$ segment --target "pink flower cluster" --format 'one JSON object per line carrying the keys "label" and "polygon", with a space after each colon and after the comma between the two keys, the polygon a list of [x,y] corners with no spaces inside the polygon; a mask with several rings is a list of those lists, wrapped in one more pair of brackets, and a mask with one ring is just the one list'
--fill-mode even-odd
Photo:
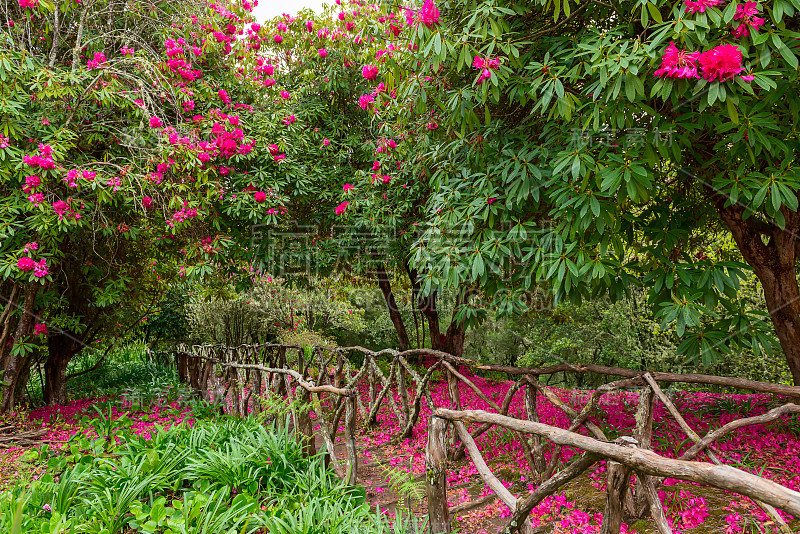
{"label": "pink flower cluster", "polygon": [[105,55],[101,52],[96,52],[93,58],[87,62],[87,69],[91,70],[106,66],[107,59]]}
{"label": "pink flower cluster", "polygon": [[[742,53],[735,45],[727,44],[719,45],[705,52],[680,50],[671,42],[662,56],[660,67],[653,73],[657,77],[664,77],[676,79],[692,79],[701,77],[711,82],[716,81],[722,82],[732,80],[744,70],[742,63]],[[750,81],[755,77],[751,75],[742,75],[742,80]],[[697,73],[699,64],[701,74]]]}
{"label": "pink flower cluster", "polygon": [[364,78],[368,80],[372,80],[376,79],[379,71],[377,66],[367,64],[362,67],[362,74]]}
{"label": "pink flower cluster", "polygon": [[335,209],[335,214],[338,215],[342,215],[346,210],[349,205],[349,201],[345,201],[338,205]]}
{"label": "pink flower cluster", "polygon": [[178,211],[173,214],[171,220],[167,221],[167,225],[172,229],[176,223],[183,222],[196,217],[199,215],[197,208],[190,208],[188,202],[184,202],[183,207]]}
{"label": "pink flower cluster", "polygon": [[22,271],[33,271],[34,276],[38,278],[43,278],[49,274],[49,268],[47,265],[47,260],[43,258],[37,261],[28,256],[21,256],[17,262],[17,268]]}
{"label": "pink flower cluster", "polygon": [[738,4],[736,8],[736,12],[734,16],[734,20],[741,21],[739,25],[733,29],[733,35],[738,38],[748,35],[750,27],[757,32],[761,26],[765,23],[765,19],[760,17],[755,16],[759,11],[759,7],[756,1],[748,1],[743,4]]}
{"label": "pink flower cluster", "polygon": [[31,167],[37,167],[43,169],[52,169],[56,167],[52,157],[53,148],[49,145],[39,144],[39,155],[23,155],[23,163]]}
{"label": "pink flower cluster", "polygon": [[68,202],[61,200],[53,202],[52,207],[54,211],[57,214],[59,222],[63,220],[65,216],[77,220],[81,219],[81,214],[73,209],[73,208]]}
{"label": "pink flower cluster", "polygon": [[473,68],[479,70],[480,74],[476,81],[479,86],[482,82],[491,77],[491,71],[499,69],[499,58],[483,58],[479,55],[475,55],[473,63]]}
{"label": "pink flower cluster", "polygon": [[724,0],[685,0],[684,4],[687,8],[687,12],[692,13],[704,13],[707,8],[716,6],[724,4]]}

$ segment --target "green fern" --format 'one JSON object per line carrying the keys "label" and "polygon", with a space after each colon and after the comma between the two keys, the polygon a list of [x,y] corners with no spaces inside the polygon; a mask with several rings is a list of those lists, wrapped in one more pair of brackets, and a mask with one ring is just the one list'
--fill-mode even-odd
{"label": "green fern", "polygon": [[410,511],[413,503],[417,503],[425,497],[426,491],[424,483],[415,479],[414,474],[392,466],[380,464],[381,471],[388,481],[389,488],[398,495],[398,508],[401,508],[401,502],[405,503],[403,508]]}

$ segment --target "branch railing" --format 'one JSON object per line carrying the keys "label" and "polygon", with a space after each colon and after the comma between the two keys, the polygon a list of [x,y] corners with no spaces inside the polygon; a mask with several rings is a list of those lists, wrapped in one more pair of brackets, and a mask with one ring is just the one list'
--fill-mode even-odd
{"label": "branch railing", "polygon": [[[761,415],[734,420],[701,437],[689,425],[658,383],[693,383],[744,389],[800,399],[800,387],[709,375],[648,372],[588,364],[562,364],[541,368],[523,368],[480,364],[439,351],[426,349],[372,351],[361,347],[303,347],[295,345],[262,344],[234,347],[203,345],[182,348],[175,354],[180,378],[205,399],[225,405],[235,416],[259,411],[258,397],[267,392],[312,405],[315,419],[306,411],[293,413],[294,424],[308,454],[315,453],[314,428],[316,424],[335,472],[352,484],[357,480],[358,462],[355,438],[359,418],[366,429],[376,423],[380,409],[387,405],[400,424],[395,439],[411,438],[424,399],[431,411],[425,455],[428,513],[432,532],[450,532],[450,515],[494,500],[486,497],[450,508],[447,503],[447,463],[469,456],[484,482],[512,513],[499,532],[532,534],[543,529],[532,527],[528,516],[535,506],[601,461],[607,461],[607,497],[600,534],[618,534],[624,517],[652,517],[660,534],[673,533],[658,497],[658,488],[666,478],[696,482],[751,497],[784,532],[791,532],[778,509],[800,518],[800,493],[769,480],[723,464],[712,444],[737,429],[800,413],[800,405],[788,402]],[[495,425],[516,433],[530,474],[540,483],[528,496],[514,496],[492,472],[474,441]],[[611,392],[639,388],[639,401],[631,434],[611,441],[592,419],[598,417],[597,409],[603,397]],[[591,373],[622,378],[596,388],[579,411],[562,400],[554,389],[540,382],[539,377],[559,373]],[[659,400],[694,444],[676,460],[662,456],[651,450],[655,402]],[[464,370],[501,372],[516,378],[499,404],[488,397]],[[570,420],[566,429],[540,423],[538,403],[543,400],[553,405]],[[450,407],[435,406],[429,385],[437,370],[445,374]],[[459,384],[466,386],[493,411],[462,409]],[[562,447],[578,448],[583,453],[562,470],[557,470]],[[527,419],[508,416],[514,396],[523,391]],[[415,355],[435,358],[422,374],[408,362]],[[341,428],[344,432],[344,465],[337,458],[336,441]],[[355,369],[348,355],[354,352],[363,355],[362,365]],[[546,442],[552,442],[549,462],[545,457]],[[710,462],[692,461],[704,452]],[[364,400],[358,393],[359,385],[367,393]],[[464,423],[478,425],[470,431]],[[636,485],[629,483],[635,473]]]}

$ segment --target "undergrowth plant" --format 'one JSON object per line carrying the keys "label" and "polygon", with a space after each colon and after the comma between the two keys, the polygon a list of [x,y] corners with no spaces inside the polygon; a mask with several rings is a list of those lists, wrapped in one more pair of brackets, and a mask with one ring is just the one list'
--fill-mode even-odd
{"label": "undergrowth plant", "polygon": [[196,420],[192,426],[178,424],[167,430],[159,428],[146,438],[99,409],[91,422],[99,437],[94,440],[79,432],[70,441],[66,454],[54,455],[48,460],[48,473],[28,485],[23,482],[0,494],[0,531],[13,533],[74,534],[248,534],[259,532],[302,534],[420,532],[405,519],[391,524],[369,505],[364,488],[347,486],[326,466],[322,455],[306,458],[288,426],[264,425],[255,418],[237,419],[221,417],[214,421]]}

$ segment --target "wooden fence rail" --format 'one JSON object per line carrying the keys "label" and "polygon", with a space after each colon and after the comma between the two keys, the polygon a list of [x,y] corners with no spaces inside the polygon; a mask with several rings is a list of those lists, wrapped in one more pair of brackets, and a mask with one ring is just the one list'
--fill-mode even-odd
{"label": "wooden fence rail", "polygon": [[[336,474],[353,485],[359,472],[356,443],[357,420],[367,427],[375,424],[381,407],[388,406],[400,424],[396,439],[410,438],[419,419],[423,399],[433,414],[429,422],[425,461],[428,510],[432,532],[450,532],[450,514],[489,503],[487,496],[449,509],[447,505],[447,463],[468,456],[495,497],[504,502],[513,514],[499,532],[532,534],[542,529],[533,529],[528,518],[533,507],[600,461],[607,460],[607,498],[601,534],[618,534],[624,516],[652,517],[660,534],[672,534],[657,493],[665,477],[696,482],[751,497],[785,533],[791,531],[776,510],[780,509],[800,518],[800,494],[769,480],[726,465],[713,449],[714,443],[729,433],[749,425],[761,424],[800,412],[799,404],[788,402],[761,415],[735,420],[701,437],[688,425],[676,406],[662,390],[658,383],[689,383],[731,387],[800,399],[800,387],[708,375],[647,372],[586,364],[562,364],[541,368],[522,368],[481,364],[438,351],[425,349],[372,351],[361,347],[302,347],[294,345],[263,344],[234,347],[211,345],[184,347],[176,353],[179,376],[202,398],[225,405],[236,416],[260,410],[259,397],[268,392],[313,407],[314,420],[307,411],[292,413],[292,419],[307,454],[315,454],[314,429],[316,424]],[[529,474],[540,484],[525,498],[516,498],[490,470],[474,441],[494,425],[517,433]],[[639,401],[631,434],[611,442],[595,422],[603,395],[629,388],[639,388]],[[566,404],[553,389],[538,381],[539,377],[559,373],[591,373],[622,378],[595,388],[580,411]],[[676,460],[661,456],[651,450],[654,407],[660,401],[694,444]],[[494,371],[517,377],[500,403],[493,401],[463,370]],[[538,402],[548,401],[571,420],[566,430],[539,422]],[[450,407],[435,406],[429,385],[437,369],[445,374]],[[493,411],[462,410],[459,382],[475,393]],[[557,468],[562,446],[578,448],[584,453],[559,472]],[[527,420],[508,416],[513,397],[523,389]],[[407,359],[418,355],[435,358],[422,375]],[[344,461],[337,460],[336,439],[343,428]],[[353,368],[349,353],[364,356],[360,368]],[[547,442],[552,443],[550,462],[546,462],[544,452]],[[712,463],[692,461],[704,452]],[[365,400],[358,393],[360,385],[366,393]],[[471,432],[464,423],[478,424]],[[636,485],[629,483],[635,473]]]}

